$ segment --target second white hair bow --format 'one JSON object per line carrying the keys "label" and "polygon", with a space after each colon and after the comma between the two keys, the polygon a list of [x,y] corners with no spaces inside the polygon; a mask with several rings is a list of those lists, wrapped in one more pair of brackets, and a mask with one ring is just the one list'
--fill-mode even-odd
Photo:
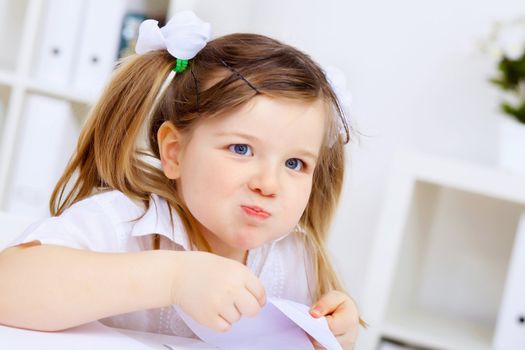
{"label": "second white hair bow", "polygon": [[332,66],[328,66],[324,68],[325,75],[340,104],[340,106],[343,110],[344,114],[341,116],[341,120],[339,122],[339,133],[348,137],[348,124],[349,126],[348,114],[352,101],[352,97],[350,92],[347,88],[347,84],[346,77],[343,71],[336,67]]}
{"label": "second white hair bow", "polygon": [[184,60],[189,60],[196,56],[199,51],[206,46],[207,41],[211,38],[211,27],[209,23],[204,22],[200,19],[191,11],[182,11],[173,16],[164,27],[159,28],[157,20],[146,20],[142,22],[139,28],[139,33],[135,49],[136,54],[141,54],[155,50],[166,49],[173,57]]}
{"label": "second white hair bow", "polygon": [[351,105],[352,101],[352,97],[350,92],[347,88],[347,82],[346,77],[344,73],[341,69],[333,66],[328,66],[324,68],[326,78],[329,83],[341,104],[345,109],[349,109]]}

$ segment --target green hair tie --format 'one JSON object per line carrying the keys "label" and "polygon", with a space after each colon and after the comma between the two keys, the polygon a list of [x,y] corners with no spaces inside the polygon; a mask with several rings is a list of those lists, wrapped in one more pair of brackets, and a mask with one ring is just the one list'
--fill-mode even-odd
{"label": "green hair tie", "polygon": [[182,72],[187,68],[189,61],[189,60],[178,59],[177,57],[175,68],[174,66],[173,71],[178,72],[176,73]]}

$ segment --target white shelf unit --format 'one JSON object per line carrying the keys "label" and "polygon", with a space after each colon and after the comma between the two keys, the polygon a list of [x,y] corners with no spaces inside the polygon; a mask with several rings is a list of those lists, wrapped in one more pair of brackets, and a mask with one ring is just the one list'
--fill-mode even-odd
{"label": "white shelf unit", "polygon": [[27,8],[28,0],[10,1],[1,0],[0,3],[0,43],[2,43],[2,49],[0,52],[0,66],[4,72],[14,72],[17,64],[17,54],[20,50],[20,45],[22,41],[24,21],[20,20],[24,17]]}
{"label": "white shelf unit", "polygon": [[393,340],[421,349],[477,350],[491,349],[516,232],[520,217],[525,211],[525,176],[514,175],[497,169],[465,162],[413,153],[404,153],[397,156],[393,166],[389,185],[371,256],[362,305],[363,316],[371,326],[360,333],[356,350],[377,350],[382,340]]}
{"label": "white shelf unit", "polygon": [[[0,210],[4,209],[12,170],[17,157],[17,146],[23,125],[23,113],[28,94],[44,95],[66,101],[72,105],[75,116],[81,126],[90,108],[96,100],[96,95],[87,95],[69,87],[57,88],[37,80],[34,76],[34,71],[38,58],[38,51],[43,35],[43,19],[50,0],[0,0],[0,44],[2,48],[0,55],[0,101],[2,108],[0,112]],[[139,12],[146,13],[150,18],[168,17],[176,10],[192,7],[192,3],[186,0],[176,5],[180,1],[160,0],[126,0],[126,5],[128,12]]]}

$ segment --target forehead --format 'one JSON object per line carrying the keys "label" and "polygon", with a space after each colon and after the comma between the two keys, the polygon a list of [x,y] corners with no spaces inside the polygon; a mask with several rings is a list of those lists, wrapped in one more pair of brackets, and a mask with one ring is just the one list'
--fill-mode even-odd
{"label": "forehead", "polygon": [[237,110],[223,115],[206,119],[199,128],[203,132],[216,134],[239,133],[249,134],[257,138],[269,141],[285,143],[311,144],[315,146],[320,146],[324,137],[327,121],[328,109],[325,102],[320,99],[309,101],[270,97],[259,94]]}

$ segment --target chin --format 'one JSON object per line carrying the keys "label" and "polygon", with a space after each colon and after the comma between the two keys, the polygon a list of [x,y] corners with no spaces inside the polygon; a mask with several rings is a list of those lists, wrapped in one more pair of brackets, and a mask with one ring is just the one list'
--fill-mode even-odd
{"label": "chin", "polygon": [[252,233],[240,233],[235,236],[234,242],[234,246],[240,249],[247,250],[255,248],[264,244],[264,242],[260,240],[257,236]]}

